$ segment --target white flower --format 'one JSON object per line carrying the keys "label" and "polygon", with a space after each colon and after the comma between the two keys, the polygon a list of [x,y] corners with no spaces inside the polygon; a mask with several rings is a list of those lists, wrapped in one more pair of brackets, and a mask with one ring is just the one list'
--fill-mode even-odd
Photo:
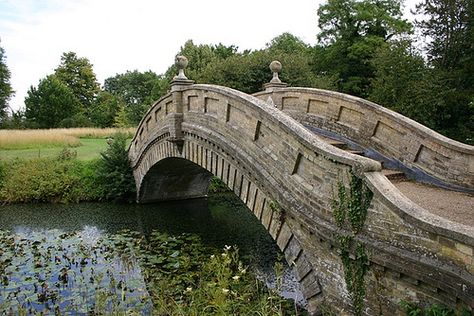
{"label": "white flower", "polygon": [[227,289],[223,288],[222,291],[224,294],[228,294],[229,293],[229,289]]}
{"label": "white flower", "polygon": [[236,281],[239,280],[240,276],[236,275],[237,276],[233,276],[232,279]]}
{"label": "white flower", "polygon": [[191,292],[192,291],[192,287],[187,287],[185,292]]}
{"label": "white flower", "polygon": [[215,258],[215,255],[211,255],[210,258],[213,259]]}
{"label": "white flower", "polygon": [[225,245],[224,247],[224,251],[225,249],[227,251],[231,249],[231,246]]}
{"label": "white flower", "polygon": [[226,257],[228,255],[225,253],[220,254],[224,257]]}

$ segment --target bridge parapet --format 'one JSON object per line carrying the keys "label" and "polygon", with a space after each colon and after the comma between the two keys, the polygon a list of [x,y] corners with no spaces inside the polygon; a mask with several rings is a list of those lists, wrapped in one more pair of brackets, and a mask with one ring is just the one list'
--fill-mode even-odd
{"label": "bridge parapet", "polygon": [[[393,315],[400,312],[399,300],[442,303],[455,307],[460,304],[474,307],[474,232],[472,228],[434,216],[407,200],[382,174],[380,164],[372,160],[345,152],[324,142],[286,114],[267,103],[254,97],[232,89],[213,85],[182,84],[184,81],[152,106],[143,119],[131,144],[129,154],[134,171],[139,201],[148,201],[147,192],[172,189],[162,185],[155,186],[151,178],[165,176],[185,182],[184,188],[197,182],[175,173],[185,172],[204,180],[209,173],[222,179],[248,207],[262,223],[284,253],[289,263],[294,266],[312,312],[317,312],[324,303],[343,315],[350,315],[353,310],[350,296],[344,278],[345,268],[341,259],[340,236],[351,236],[358,242],[364,244],[369,256],[368,272],[364,279],[367,290],[364,315]],[[348,178],[351,171],[363,180],[374,194],[362,230],[356,234],[348,227],[338,227],[332,206],[340,183],[350,190]],[[163,194],[158,198],[180,198],[175,195]],[[192,166],[205,170],[206,174],[196,173]],[[355,249],[349,249],[351,258],[356,258]],[[180,197],[194,197],[194,191]]]}
{"label": "bridge parapet", "polygon": [[336,92],[311,88],[286,88],[282,87],[254,94],[259,99],[266,100],[270,97],[277,107],[301,123],[343,136],[366,148],[374,150],[402,165],[410,167],[422,177],[427,175],[426,181],[467,192],[474,193],[474,146],[464,144],[445,137],[422,125],[408,118],[374,103],[360,98]]}

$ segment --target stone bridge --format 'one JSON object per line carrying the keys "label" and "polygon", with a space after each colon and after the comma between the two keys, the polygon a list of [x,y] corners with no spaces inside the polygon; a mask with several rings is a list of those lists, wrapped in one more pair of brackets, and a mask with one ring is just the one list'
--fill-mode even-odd
{"label": "stone bridge", "polygon": [[[183,75],[187,60],[178,58],[179,75],[174,78],[170,92],[155,103],[143,118],[130,146],[129,154],[137,186],[137,199],[141,203],[206,196],[210,177],[217,176],[242,200],[269,232],[285,255],[288,263],[293,266],[312,315],[328,310],[340,315],[401,315],[400,300],[423,304],[443,304],[453,308],[474,308],[474,223],[450,220],[433,213],[430,206],[420,206],[401,192],[387,170],[387,166],[411,178],[464,192],[457,194],[467,201],[468,208],[474,206],[474,148],[448,139],[409,119],[368,101],[339,93],[307,88],[289,88],[278,79],[279,63],[273,63],[274,77],[264,91],[253,96],[229,88],[213,85],[195,84]],[[348,149],[341,146],[342,141],[349,145]],[[362,150],[368,157],[360,156]]]}

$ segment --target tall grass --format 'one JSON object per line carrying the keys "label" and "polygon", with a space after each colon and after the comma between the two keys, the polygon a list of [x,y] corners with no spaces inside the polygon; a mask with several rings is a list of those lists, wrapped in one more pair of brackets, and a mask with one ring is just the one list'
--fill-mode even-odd
{"label": "tall grass", "polygon": [[76,147],[81,145],[80,138],[107,138],[120,131],[130,137],[134,134],[135,130],[134,128],[123,129],[109,128],[70,128],[68,129],[16,130],[0,130],[0,149],[26,149],[52,147]]}

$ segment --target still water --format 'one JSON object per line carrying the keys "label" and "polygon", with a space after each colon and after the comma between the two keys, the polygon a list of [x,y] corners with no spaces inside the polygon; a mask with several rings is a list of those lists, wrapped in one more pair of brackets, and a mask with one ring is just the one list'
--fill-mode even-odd
{"label": "still water", "polygon": [[[172,248],[164,263],[176,272],[180,264],[178,259],[185,251],[183,245],[191,245],[197,240],[207,249],[218,251],[229,245],[234,245],[239,249],[240,259],[270,285],[274,276],[273,266],[277,260],[281,260],[281,254],[268,233],[253,215],[230,193],[209,198],[170,202],[150,205],[89,203],[62,205],[38,204],[0,206],[0,309],[5,314],[20,307],[31,313],[44,310],[53,312],[72,310],[86,313],[88,306],[95,305],[100,298],[98,288],[113,288],[112,296],[122,298],[119,302],[125,308],[134,307],[147,314],[152,307],[143,275],[147,271],[135,263],[140,260],[151,264],[162,259],[147,253],[138,255],[128,249],[139,245],[143,238],[175,246],[179,251]],[[292,272],[285,268],[283,294],[288,297],[300,296]],[[121,251],[119,256],[116,247]]]}

